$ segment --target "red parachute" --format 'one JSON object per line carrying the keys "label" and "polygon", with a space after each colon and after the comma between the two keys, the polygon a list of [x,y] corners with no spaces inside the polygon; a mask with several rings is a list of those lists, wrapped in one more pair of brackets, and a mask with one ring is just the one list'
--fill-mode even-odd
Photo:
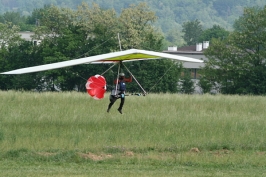
{"label": "red parachute", "polygon": [[106,90],[106,81],[104,77],[100,75],[94,75],[96,76],[91,76],[87,81],[86,85],[87,93],[92,97],[95,99],[102,99],[104,96],[104,94]]}

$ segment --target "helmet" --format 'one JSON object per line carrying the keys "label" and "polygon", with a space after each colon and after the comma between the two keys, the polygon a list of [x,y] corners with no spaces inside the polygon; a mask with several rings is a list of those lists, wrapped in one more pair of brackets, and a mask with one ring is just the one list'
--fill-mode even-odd
{"label": "helmet", "polygon": [[123,73],[121,73],[118,75],[124,77],[126,75]]}

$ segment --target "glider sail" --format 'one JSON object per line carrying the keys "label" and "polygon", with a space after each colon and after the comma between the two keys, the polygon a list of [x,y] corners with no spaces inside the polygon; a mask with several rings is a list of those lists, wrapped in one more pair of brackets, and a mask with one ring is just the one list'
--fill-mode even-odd
{"label": "glider sail", "polygon": [[124,61],[122,62],[129,61],[145,60],[150,59],[159,59],[163,58],[177,60],[187,62],[199,63],[203,62],[202,60],[181,56],[170,54],[169,54],[158,52],[144,50],[134,49],[130,49],[128,50],[99,55],[76,59],[60,62],[55,63],[36,66],[19,69],[1,73],[0,74],[21,74],[30,73],[49,70],[55,69],[72,66],[76,65],[85,64],[110,63],[114,63]]}

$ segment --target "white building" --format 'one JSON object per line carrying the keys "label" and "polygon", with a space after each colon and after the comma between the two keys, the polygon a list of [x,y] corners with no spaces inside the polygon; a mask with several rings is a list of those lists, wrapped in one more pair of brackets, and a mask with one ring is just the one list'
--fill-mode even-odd
{"label": "white building", "polygon": [[34,45],[36,45],[40,44],[41,40],[33,40],[32,37],[34,34],[34,32],[26,31],[22,31],[24,32],[19,32],[19,34],[20,34],[22,39],[24,39],[28,41],[33,41]]}
{"label": "white building", "polygon": [[[188,46],[177,48],[176,46],[172,47],[168,47],[168,50],[162,52],[166,53],[179,55],[181,56],[194,58],[196,59],[207,60],[207,58],[203,53],[203,51],[209,47],[209,41],[203,41],[203,43],[197,43],[197,44],[192,46]],[[195,92],[197,93],[201,93],[201,89],[197,86],[200,76],[198,73],[201,67],[204,67],[204,63],[194,63],[184,62],[183,65],[183,67],[190,70],[192,79],[194,81],[195,85]]]}
{"label": "white building", "polygon": [[[168,50],[162,52],[166,53],[173,54],[174,54],[182,56],[189,57],[197,59],[207,60],[207,59],[203,53],[203,51],[209,47],[209,41],[203,41],[203,43],[198,43],[195,45],[191,46],[179,47],[181,48],[173,47],[168,47]],[[184,68],[191,69],[193,79],[197,79],[199,76],[197,72],[200,68],[204,66],[204,63],[194,63],[184,62],[183,65]]]}

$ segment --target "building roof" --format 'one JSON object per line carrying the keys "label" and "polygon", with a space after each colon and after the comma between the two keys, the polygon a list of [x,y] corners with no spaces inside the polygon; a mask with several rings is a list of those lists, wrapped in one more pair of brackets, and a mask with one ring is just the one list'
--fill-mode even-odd
{"label": "building roof", "polygon": [[176,49],[179,51],[196,51],[196,45],[192,45],[190,46],[184,46]]}
{"label": "building roof", "polygon": [[[168,47],[168,50],[162,51],[165,53],[174,54],[182,56],[189,57],[197,59],[207,60],[203,52],[206,48],[201,48],[201,50],[199,51],[197,51],[197,45],[193,45],[189,46],[185,46],[177,48],[178,47]],[[184,62],[183,64],[184,68],[191,68],[198,69],[202,67],[204,67],[204,63],[196,63]]]}

